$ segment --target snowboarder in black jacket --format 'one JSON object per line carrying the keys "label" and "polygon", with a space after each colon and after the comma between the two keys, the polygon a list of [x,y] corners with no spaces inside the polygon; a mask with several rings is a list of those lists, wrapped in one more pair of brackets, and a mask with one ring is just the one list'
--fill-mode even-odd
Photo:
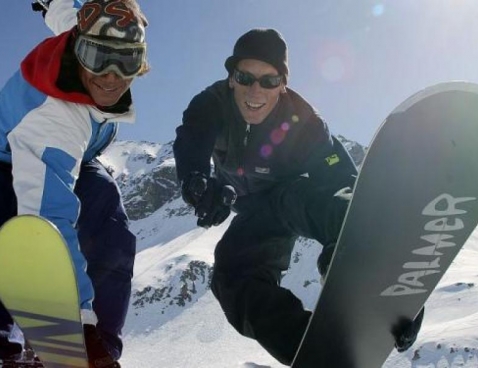
{"label": "snowboarder in black jacket", "polygon": [[[306,100],[287,86],[288,74],[287,46],[282,36],[274,29],[253,29],[239,38],[230,57],[225,62],[228,78],[215,83],[194,97],[183,114],[183,124],[177,128],[174,152],[183,199],[195,208],[199,226],[208,227],[220,224],[229,216],[231,208],[237,214],[215,249],[215,266],[212,282],[212,291],[220,303],[228,320],[240,334],[257,340],[267,351],[284,364],[291,364],[311,314],[293,293],[279,286],[282,272],[287,271],[295,241],[300,236],[315,239],[325,246],[318,263],[321,274],[326,273],[348,204],[347,197],[342,194],[352,189],[357,173],[356,167],[343,145],[330,133],[326,123]],[[211,156],[214,164],[211,175]]]}

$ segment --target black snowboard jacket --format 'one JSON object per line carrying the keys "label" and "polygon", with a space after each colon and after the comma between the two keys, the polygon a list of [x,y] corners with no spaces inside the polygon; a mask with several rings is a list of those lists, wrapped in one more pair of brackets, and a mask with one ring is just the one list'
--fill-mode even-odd
{"label": "black snowboard jacket", "polygon": [[331,135],[326,124],[308,102],[288,87],[285,94],[281,94],[277,105],[269,115],[261,124],[249,125],[242,117],[234,99],[233,92],[229,87],[227,79],[216,82],[194,97],[183,114],[182,125],[176,129],[177,136],[174,143],[174,152],[178,177],[181,182],[192,172],[197,171],[209,176],[211,172],[211,156],[214,164],[213,168],[214,174],[223,185],[228,184],[234,187],[239,197],[257,193],[270,189],[276,184],[295,179],[302,175],[308,176],[326,189],[337,190],[347,186],[352,187],[357,171],[352,159],[341,143]]}

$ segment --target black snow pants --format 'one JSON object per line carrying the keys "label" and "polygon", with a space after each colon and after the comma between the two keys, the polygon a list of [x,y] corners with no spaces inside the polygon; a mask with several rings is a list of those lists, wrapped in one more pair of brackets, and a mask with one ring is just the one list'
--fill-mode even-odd
{"label": "black snow pants", "polygon": [[316,186],[313,181],[306,178],[300,178],[293,182],[282,184],[270,191],[238,199],[235,208],[237,214],[216,247],[214,271],[212,281],[212,290],[219,302],[228,320],[240,334],[255,339],[273,356],[283,364],[290,365],[294,357],[312,312],[304,310],[302,303],[293,293],[279,286],[282,273],[288,269],[294,244],[298,236],[315,239],[325,246],[336,242],[347,209],[348,201],[340,197],[334,196],[335,192]]}

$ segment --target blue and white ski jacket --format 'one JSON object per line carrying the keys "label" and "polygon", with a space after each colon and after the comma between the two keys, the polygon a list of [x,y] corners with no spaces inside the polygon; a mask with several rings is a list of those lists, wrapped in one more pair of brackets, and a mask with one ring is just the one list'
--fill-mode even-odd
{"label": "blue and white ski jacket", "polygon": [[78,1],[66,0],[54,0],[47,14],[46,22],[57,36],[44,40],[22,61],[20,70],[11,77],[0,92],[0,161],[12,164],[14,187],[18,202],[18,214],[30,214],[42,216],[54,223],[67,241],[76,269],[81,305],[84,315],[92,310],[93,287],[85,271],[86,262],[80,250],[75,225],[79,215],[80,203],[73,190],[78,177],[81,163],[93,159],[114,139],[118,122],[133,122],[135,115],[132,106],[123,114],[106,113],[99,110],[89,95],[79,92],[64,92],[55,85],[60,71],[61,59],[76,21],[76,10],[82,5]]}

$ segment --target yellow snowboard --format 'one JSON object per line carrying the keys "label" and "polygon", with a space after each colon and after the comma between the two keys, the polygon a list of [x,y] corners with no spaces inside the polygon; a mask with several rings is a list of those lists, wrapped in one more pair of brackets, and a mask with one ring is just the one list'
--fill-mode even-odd
{"label": "yellow snowboard", "polygon": [[46,368],[89,367],[83,338],[83,331],[80,317],[79,300],[74,267],[66,244],[61,234],[53,224],[45,219],[31,215],[23,215],[12,218],[0,228],[0,299],[23,331],[25,337]]}

